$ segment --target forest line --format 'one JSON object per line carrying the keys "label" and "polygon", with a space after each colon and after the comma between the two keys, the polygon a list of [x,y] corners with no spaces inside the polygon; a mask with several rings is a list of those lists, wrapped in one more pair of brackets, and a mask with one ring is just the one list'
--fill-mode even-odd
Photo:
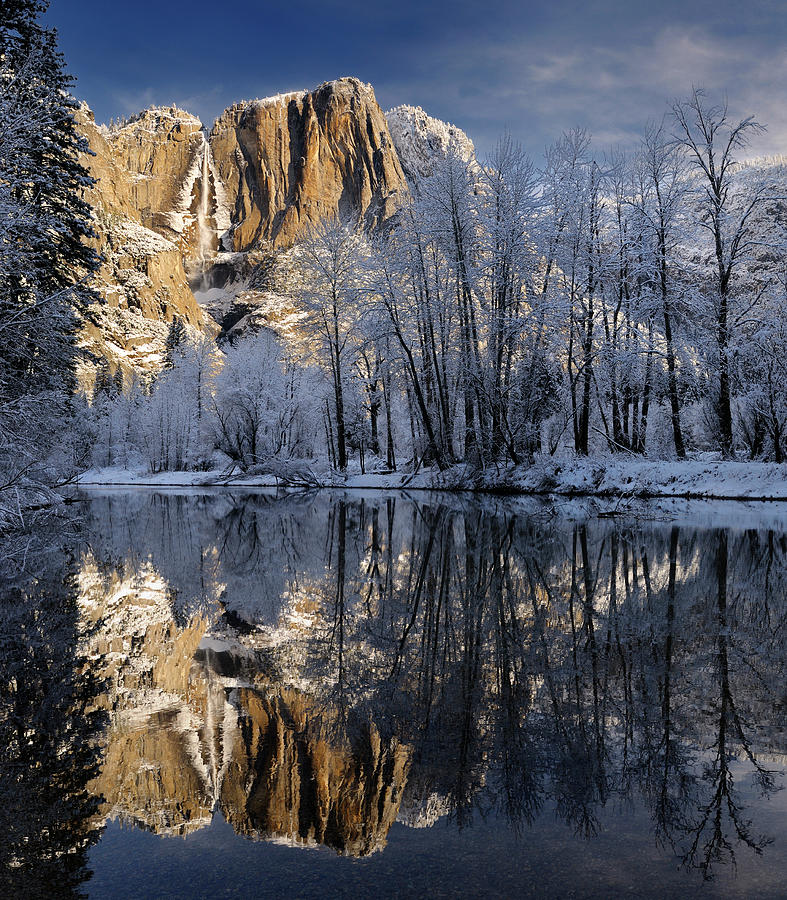
{"label": "forest line", "polygon": [[715,451],[723,458],[784,460],[787,419],[787,270],[785,266],[785,165],[779,160],[757,165],[740,163],[748,140],[763,128],[752,118],[736,121],[696,89],[688,100],[675,104],[660,126],[649,126],[636,150],[595,157],[586,131],[565,133],[548,151],[540,168],[505,135],[483,166],[450,147],[383,233],[369,235],[350,222],[326,221],[276,261],[264,296],[266,327],[222,346],[220,355],[177,323],[170,330],[167,366],[153,384],[121,388],[105,372],[98,378],[95,401],[97,465],[126,464],[138,450],[153,471],[207,466],[215,450],[245,471],[287,471],[295,462],[340,470],[446,469],[460,461],[483,470],[492,465],[527,465],[540,456],[609,452],[679,460],[696,451]]}

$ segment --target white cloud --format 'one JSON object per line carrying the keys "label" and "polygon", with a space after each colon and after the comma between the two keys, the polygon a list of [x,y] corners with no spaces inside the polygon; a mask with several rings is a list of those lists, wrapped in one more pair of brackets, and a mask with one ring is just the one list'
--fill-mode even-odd
{"label": "white cloud", "polygon": [[412,73],[401,80],[386,82],[377,93],[396,94],[464,127],[482,150],[491,145],[504,125],[536,153],[563,131],[580,124],[593,132],[596,147],[635,141],[648,120],[659,119],[675,100],[684,96],[695,86],[703,86],[712,101],[728,100],[731,117],[754,115],[769,128],[751,149],[752,154],[787,151],[787,105],[784,98],[784,85],[787,81],[787,52],[782,45],[765,43],[760,36],[719,35],[701,26],[680,27],[672,24],[628,42],[613,33],[565,35],[553,42],[542,35],[524,38],[514,34],[508,42],[470,42],[435,48],[427,61],[403,69]]}

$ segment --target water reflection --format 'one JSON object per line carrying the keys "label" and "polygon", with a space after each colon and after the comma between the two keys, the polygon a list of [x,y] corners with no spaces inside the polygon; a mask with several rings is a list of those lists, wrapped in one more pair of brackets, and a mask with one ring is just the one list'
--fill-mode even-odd
{"label": "water reflection", "polygon": [[32,898],[79,897],[88,878],[87,851],[99,838],[98,799],[87,787],[101,766],[98,740],[106,721],[96,702],[102,690],[97,671],[81,650],[86,633],[79,614],[75,576],[78,560],[62,548],[62,535],[41,533],[34,539],[26,537],[15,547],[4,545],[0,556],[0,732],[0,882],[3,896]]}
{"label": "water reflection", "polygon": [[700,527],[633,518],[566,518],[538,508],[517,511],[510,504],[396,496],[355,499],[322,495],[294,498],[142,495],[94,497],[86,536],[72,560],[51,560],[50,575],[13,588],[4,608],[9,617],[3,656],[3,768],[15,773],[16,813],[43,777],[52,788],[29,802],[36,824],[13,822],[26,833],[2,847],[17,872],[43,853],[61,870],[71,857],[77,871],[96,828],[112,818],[163,834],[185,835],[208,824],[217,811],[244,837],[330,847],[342,855],[365,856],[383,848],[393,822],[424,828],[443,818],[470,827],[478,816],[498,815],[523,832],[550,809],[580,836],[593,839],[609,807],[630,804],[646,809],[661,851],[708,878],[733,866],[742,854],[767,856],[772,837],[757,826],[758,801],[779,789],[784,768],[787,536],[782,530]]}

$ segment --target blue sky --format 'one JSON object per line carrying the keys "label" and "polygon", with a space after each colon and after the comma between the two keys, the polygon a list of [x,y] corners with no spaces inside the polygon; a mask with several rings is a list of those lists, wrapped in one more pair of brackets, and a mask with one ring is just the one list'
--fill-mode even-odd
{"label": "blue sky", "polygon": [[150,105],[176,103],[210,123],[231,102],[315,85],[339,76],[354,75],[373,84],[382,108],[408,102],[467,131],[483,155],[506,128],[536,156],[563,131],[578,125],[590,129],[598,148],[633,142],[648,119],[660,118],[670,100],[686,95],[693,83],[705,87],[710,99],[727,100],[734,116],[754,115],[770,129],[751,152],[787,152],[787,18],[782,0],[715,0],[669,0],[514,2],[507,0],[432,2],[415,0],[271,3],[248,0],[114,0],[52,0],[46,22],[57,27],[70,72],[78,78],[75,93],[89,102],[100,122]]}

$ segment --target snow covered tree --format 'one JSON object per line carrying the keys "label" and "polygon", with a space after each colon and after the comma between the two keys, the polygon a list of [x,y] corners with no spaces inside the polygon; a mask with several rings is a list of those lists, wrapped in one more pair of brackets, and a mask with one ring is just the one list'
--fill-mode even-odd
{"label": "snow covered tree", "polygon": [[481,383],[482,368],[478,309],[480,234],[479,212],[475,180],[469,164],[454,145],[450,145],[445,157],[436,164],[434,173],[425,186],[420,204],[422,217],[428,224],[433,250],[442,256],[450,272],[450,282],[440,293],[444,303],[449,304],[449,310],[437,310],[439,316],[454,316],[458,327],[454,340],[458,356],[459,385],[464,415],[464,439],[463,456],[482,463],[487,455],[487,438],[490,434],[487,405]]}
{"label": "snow covered tree", "polygon": [[170,368],[173,364],[173,358],[176,350],[183,342],[187,336],[186,328],[180,316],[175,316],[169,327],[165,341],[165,366]]}
{"label": "snow covered tree", "polygon": [[96,253],[85,241],[93,235],[91,210],[82,192],[92,182],[79,157],[89,149],[85,138],[78,132],[74,116],[79,104],[68,92],[73,79],[65,73],[63,59],[57,49],[55,32],[38,25],[37,18],[48,5],[37,0],[14,0],[3,4],[0,38],[0,173],[3,186],[3,324],[15,332],[15,355],[4,359],[6,370],[28,384],[32,378],[49,385],[55,372],[64,373],[68,380],[74,324],[67,311],[84,309],[95,297],[83,284],[97,265]]}
{"label": "snow covered tree", "polygon": [[148,463],[154,471],[190,469],[204,467],[209,460],[213,446],[210,413],[214,391],[214,382],[221,367],[221,355],[213,341],[204,335],[196,334],[192,336],[187,335],[173,348],[170,364],[155,381],[152,392],[141,406],[142,433],[136,436],[140,451],[148,453]]}
{"label": "snow covered tree", "polygon": [[715,402],[720,450],[726,457],[732,456],[734,451],[733,420],[731,399],[733,374],[731,357],[734,338],[735,304],[740,273],[757,242],[755,215],[758,207],[769,199],[768,188],[762,183],[744,192],[736,190],[735,173],[738,152],[748,145],[750,138],[764,129],[752,116],[736,122],[730,120],[727,106],[709,106],[702,91],[696,88],[688,99],[673,106],[675,138],[684,151],[696,175],[696,222],[709,242],[706,293],[711,305],[717,356],[715,360]]}
{"label": "snow covered tree", "polygon": [[328,422],[335,440],[336,464],[340,470],[346,470],[348,461],[345,398],[345,383],[350,374],[357,335],[354,330],[358,317],[358,303],[363,290],[364,257],[366,253],[363,237],[358,230],[337,220],[326,220],[311,231],[299,246],[303,282],[302,299],[310,313],[310,328],[327,359],[333,392],[333,414]]}
{"label": "snow covered tree", "polygon": [[576,130],[563,136],[552,152],[559,188],[555,193],[559,211],[552,214],[552,219],[560,223],[556,244],[556,259],[563,302],[568,312],[568,326],[565,338],[565,366],[569,392],[575,452],[587,456],[589,449],[594,379],[594,366],[598,350],[596,327],[600,294],[603,286],[604,263],[601,239],[604,210],[604,172],[590,153],[590,136],[582,130]]}
{"label": "snow covered tree", "polygon": [[264,330],[228,348],[222,369],[215,379],[215,390],[211,399],[211,415],[215,446],[243,469],[271,470],[276,461],[310,457],[314,454],[323,395],[313,373],[301,366],[290,356],[285,353],[279,340],[272,332]]}
{"label": "snow covered tree", "polygon": [[0,20],[0,414],[1,487],[17,487],[24,482],[41,485],[53,478],[43,465],[58,433],[57,450],[63,451],[62,431],[57,431],[67,417],[74,386],[77,317],[94,298],[86,285],[97,264],[97,256],[85,241],[92,235],[91,211],[82,193],[91,180],[78,155],[89,148],[77,130],[73,114],[79,106],[69,92],[71,82],[57,48],[55,32],[42,27],[38,20],[48,4],[39,0],[4,0]]}
{"label": "snow covered tree", "polygon": [[549,277],[544,270],[543,260],[550,251],[542,243],[538,174],[530,159],[508,136],[503,136],[481,171],[480,190],[480,243],[479,266],[481,293],[478,314],[483,343],[484,370],[481,381],[485,403],[488,407],[490,434],[489,455],[495,461],[507,456],[515,465],[540,449],[540,427],[550,410],[550,367],[545,355],[546,295]]}
{"label": "snow covered tree", "polygon": [[667,389],[675,453],[679,459],[685,458],[686,451],[681,419],[676,326],[679,320],[681,286],[677,271],[680,264],[679,247],[688,237],[686,229],[690,186],[688,182],[686,161],[679,148],[665,133],[663,127],[649,127],[644,135],[635,162],[635,195],[632,201],[635,215],[635,222],[640,234],[644,278],[651,294],[657,300],[663,331],[667,371]]}
{"label": "snow covered tree", "polygon": [[743,342],[738,354],[741,385],[737,404],[741,438],[748,450],[751,458],[768,457],[781,464],[787,457],[787,268],[782,268],[774,291],[763,314],[748,327],[747,340]]}

